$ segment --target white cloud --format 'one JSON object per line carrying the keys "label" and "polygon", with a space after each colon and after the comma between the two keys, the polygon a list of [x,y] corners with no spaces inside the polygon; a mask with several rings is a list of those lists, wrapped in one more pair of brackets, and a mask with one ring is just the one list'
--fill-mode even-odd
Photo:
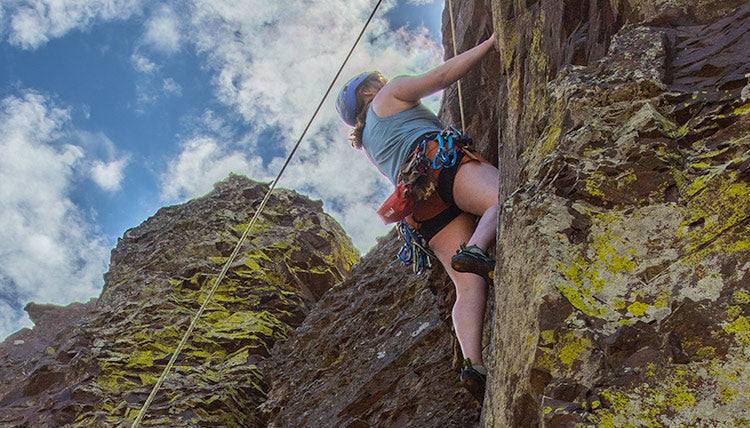
{"label": "white cloud", "polygon": [[174,79],[170,78],[164,79],[162,88],[164,93],[168,95],[178,95],[178,96],[182,94],[182,88]]}
{"label": "white cloud", "polygon": [[179,30],[180,25],[179,20],[175,13],[167,6],[161,6],[156,12],[145,24],[144,42],[156,50],[162,53],[173,53],[179,51],[181,42],[181,38]]}
{"label": "white cloud", "polygon": [[210,137],[196,137],[183,143],[180,155],[169,164],[167,172],[162,176],[162,197],[167,200],[184,199],[201,195],[211,190],[214,183],[223,179],[231,172],[239,174],[244,174],[257,180],[265,179],[261,158],[249,158],[241,152],[232,152],[222,149],[219,142]]}
{"label": "white cloud", "polygon": [[[291,149],[371,11],[373,3],[366,0],[331,0],[271,2],[263,0],[195,0],[188,31],[192,43],[207,61],[215,76],[213,82],[219,100],[232,107],[254,126],[280,128],[284,136],[281,148],[285,155]],[[375,243],[374,236],[386,230],[374,211],[391,190],[390,185],[366,159],[363,153],[351,149],[347,140],[348,128],[341,124],[333,107],[338,88],[351,76],[362,70],[378,69],[389,76],[423,72],[441,62],[442,50],[428,35],[425,28],[411,33],[404,29],[394,31],[382,17],[387,8],[393,7],[393,2],[386,2],[373,21],[282,180],[281,184],[323,199],[328,210],[337,216],[361,250],[367,250]],[[284,159],[274,159],[266,169],[247,168],[252,178],[261,179],[257,173],[274,178]],[[233,153],[231,147],[223,147],[215,153],[214,167],[222,163],[217,160],[244,159],[244,154]],[[183,165],[184,151],[170,169],[169,175],[176,175],[175,165]],[[206,181],[200,174],[194,179],[202,183],[197,189],[208,190]],[[186,191],[192,187],[180,178],[180,188]],[[211,180],[222,179],[229,171],[213,175]],[[175,195],[174,187],[165,187],[164,194]],[[185,180],[191,180],[187,174],[177,174]],[[176,181],[164,180],[165,186]]]}
{"label": "white cloud", "polygon": [[423,5],[430,4],[434,3],[435,0],[407,0],[406,3],[409,4],[417,6]]}
{"label": "white cloud", "polygon": [[142,73],[150,74],[158,71],[159,67],[154,63],[140,53],[136,51],[131,55],[130,59],[133,66],[136,70]]}
{"label": "white cloud", "polygon": [[69,196],[76,169],[81,166],[85,151],[80,146],[64,143],[70,136],[66,131],[70,120],[68,111],[56,107],[41,95],[28,92],[20,96],[8,96],[0,102],[0,187],[0,287],[0,299],[4,305],[14,308],[15,312],[0,319],[0,338],[30,322],[17,311],[19,307],[30,301],[66,304],[75,300],[86,300],[99,293],[108,258],[108,251],[103,240],[89,224]]}
{"label": "white cloud", "polygon": [[124,177],[124,168],[128,163],[128,159],[121,159],[109,162],[104,162],[100,160],[94,161],[91,170],[91,176],[95,183],[105,190],[111,192],[115,192],[120,190],[122,181]]}
{"label": "white cloud", "polygon": [[[188,0],[176,8],[174,3],[151,3],[154,13],[144,23],[141,46],[135,46],[131,59],[134,68],[154,79],[136,83],[139,109],[163,95],[180,95],[182,88],[176,81],[163,77],[156,80],[161,68],[159,63],[140,52],[140,48],[151,48],[157,53],[171,54],[187,46],[194,47],[214,74],[213,83],[218,100],[233,108],[259,133],[268,129],[280,130],[282,144],[273,151],[288,153],[373,7],[371,0],[290,0],[283,2],[260,0]],[[349,149],[346,140],[348,129],[340,124],[333,107],[333,100],[340,85],[352,75],[362,70],[379,69],[389,76],[421,72],[439,62],[442,56],[441,48],[427,36],[426,30],[411,32],[391,29],[383,16],[396,3],[387,0],[383,5],[321,112],[288,172],[284,182],[323,199],[353,236],[360,248],[366,249],[380,220],[375,216],[357,220],[364,206],[375,208],[390,190],[389,185],[364,158],[363,154]],[[209,135],[224,141],[235,134],[224,125],[218,133],[209,128],[198,128],[194,134],[204,136],[184,142],[180,155],[170,163],[162,179],[162,193],[166,199],[196,195],[209,190],[213,181],[221,179],[230,171],[243,172],[256,179],[274,177],[283,159],[276,159],[264,167],[260,159],[247,154],[258,137],[250,136],[222,145],[205,137]],[[145,2],[138,0],[7,0],[3,7],[6,18],[8,39],[12,44],[30,49],[77,28],[84,28],[103,21],[127,18],[141,13]],[[100,184],[114,188],[119,164],[109,158],[89,170]],[[313,177],[307,173],[312,165],[318,171]],[[356,182],[358,186],[345,186],[347,182]],[[210,125],[206,120],[196,126]]]}
{"label": "white cloud", "polygon": [[141,0],[7,0],[3,6],[9,21],[8,36],[10,43],[25,49],[33,49],[37,48],[53,38],[60,37],[73,29],[87,27],[97,20],[126,19],[141,9]]}

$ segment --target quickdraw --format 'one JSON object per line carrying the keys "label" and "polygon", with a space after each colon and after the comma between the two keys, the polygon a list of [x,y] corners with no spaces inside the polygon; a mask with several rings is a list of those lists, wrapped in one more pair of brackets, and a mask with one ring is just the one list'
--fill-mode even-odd
{"label": "quickdraw", "polygon": [[436,138],[439,144],[437,152],[433,160],[432,167],[436,170],[442,168],[451,168],[456,164],[457,154],[453,144],[453,136],[448,134],[448,145],[445,144],[445,139],[442,134],[438,134]]}
{"label": "quickdraw", "polygon": [[442,168],[451,168],[455,166],[458,158],[456,147],[465,147],[471,145],[471,138],[457,130],[454,125],[436,135],[436,139],[438,143],[438,149],[431,166],[436,170]]}
{"label": "quickdraw", "polygon": [[400,220],[397,225],[397,232],[404,243],[398,253],[398,257],[406,267],[412,266],[413,272],[418,275],[422,274],[424,271],[432,269],[431,257],[435,257],[434,253],[429,249],[427,244],[422,236],[408,224],[405,220]]}

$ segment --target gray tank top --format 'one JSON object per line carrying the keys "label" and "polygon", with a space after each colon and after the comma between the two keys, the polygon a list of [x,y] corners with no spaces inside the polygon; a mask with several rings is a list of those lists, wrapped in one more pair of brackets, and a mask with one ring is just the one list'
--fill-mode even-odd
{"label": "gray tank top", "polygon": [[367,112],[366,123],[363,133],[362,141],[365,152],[381,173],[390,179],[392,183],[396,183],[397,176],[403,164],[411,155],[414,149],[414,144],[418,138],[425,133],[442,130],[442,126],[438,118],[430,109],[420,103],[409,109],[384,118],[377,116],[371,106]]}

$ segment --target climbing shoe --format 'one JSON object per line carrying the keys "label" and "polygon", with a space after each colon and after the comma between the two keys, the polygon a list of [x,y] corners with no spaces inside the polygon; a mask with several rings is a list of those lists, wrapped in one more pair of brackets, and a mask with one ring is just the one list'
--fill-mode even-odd
{"label": "climbing shoe", "polygon": [[451,267],[458,272],[468,272],[477,274],[491,281],[494,275],[495,260],[490,257],[480,248],[475,245],[466,246],[465,244],[461,244],[460,250],[451,259]]}
{"label": "climbing shoe", "polygon": [[460,380],[464,386],[480,404],[483,402],[485,390],[487,371],[485,367],[477,364],[473,365],[468,358],[464,360],[464,368],[460,375]]}

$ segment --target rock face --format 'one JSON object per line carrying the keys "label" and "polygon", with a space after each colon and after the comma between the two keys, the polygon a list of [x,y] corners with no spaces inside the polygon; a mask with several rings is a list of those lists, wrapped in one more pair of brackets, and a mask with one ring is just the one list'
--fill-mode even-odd
{"label": "rock face", "polygon": [[[499,160],[501,212],[496,250],[498,262],[486,319],[485,350],[490,379],[482,407],[458,384],[458,353],[451,330],[452,285],[440,267],[417,278],[395,258],[400,243],[392,232],[349,271],[356,258],[342,230],[308,201],[292,193],[277,194],[260,228],[216,296],[205,319],[153,406],[147,424],[158,426],[337,427],[533,427],[750,426],[750,31],[750,4],[743,0],[606,0],[453,0],[459,52],[497,32],[499,48],[462,81],[467,127],[485,158]],[[266,186],[231,177],[210,195],[182,206],[166,208],[119,241],[101,299],[64,310],[30,306],[42,325],[20,333],[0,347],[0,424],[7,426],[117,426],[133,419],[199,302],[201,286],[215,276]],[[459,123],[457,92],[450,88],[440,112],[444,123]],[[444,17],[446,52],[452,52],[448,18]],[[51,328],[43,319],[58,320],[62,329]]]}
{"label": "rock face", "polygon": [[750,334],[746,317],[750,314],[750,152],[748,82],[750,64],[750,4],[743,2],[666,2],[660,7],[632,2],[538,2],[530,6],[496,0],[493,4],[497,28],[502,28],[501,47],[505,91],[500,100],[504,147],[500,162],[519,174],[513,178],[504,173],[501,191],[507,197],[501,216],[499,279],[496,289],[497,314],[492,329],[490,383],[482,418],[482,426],[747,426],[750,422]]}
{"label": "rock face", "polygon": [[[203,299],[207,283],[215,278],[233,249],[268,186],[233,174],[206,196],[178,206],[164,208],[137,228],[127,231],[114,250],[101,297],[86,305],[74,304],[67,308],[33,305],[26,307],[37,326],[10,337],[0,348],[0,425],[5,427],[100,426],[130,426]],[[322,205],[288,190],[277,190],[215,295],[144,419],[143,426],[227,426],[264,427],[266,422],[253,410],[265,397],[267,387],[262,374],[263,364],[275,342],[286,337],[302,320],[327,289],[344,278],[359,256],[339,225],[321,210]]]}
{"label": "rock face", "polygon": [[269,416],[269,427],[403,427],[410,426],[463,427],[475,425],[478,417],[478,406],[458,382],[452,367],[453,348],[450,315],[452,285],[443,270],[436,270],[423,278],[418,277],[402,266],[395,256],[398,249],[396,234],[390,233],[356,266],[350,278],[331,289],[299,328],[275,348],[265,371],[274,386],[262,408]]}
{"label": "rock face", "polygon": [[[486,157],[500,160],[502,208],[497,246],[498,269],[486,325],[490,380],[481,412],[456,382],[455,348],[445,336],[450,332],[451,285],[440,269],[418,280],[397,266],[395,236],[386,237],[355,269],[351,278],[330,290],[299,329],[275,349],[266,370],[274,385],[263,408],[271,426],[412,427],[478,426],[509,427],[750,426],[750,200],[750,84],[750,5],[741,0],[640,2],[635,0],[454,1],[459,51],[467,49],[496,30],[500,52],[488,58],[462,82],[468,130]],[[445,123],[459,123],[457,91],[449,88],[440,113]],[[444,15],[445,51],[452,52],[448,21]]]}

